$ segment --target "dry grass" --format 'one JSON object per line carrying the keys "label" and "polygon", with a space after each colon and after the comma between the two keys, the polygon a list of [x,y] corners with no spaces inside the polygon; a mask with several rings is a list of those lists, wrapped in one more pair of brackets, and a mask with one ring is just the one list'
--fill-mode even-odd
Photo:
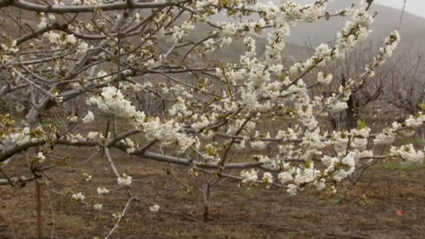
{"label": "dry grass", "polygon": [[[425,219],[425,167],[417,168],[402,166],[392,162],[379,164],[367,171],[360,183],[355,187],[347,182],[338,186],[338,195],[331,195],[324,192],[306,191],[292,198],[282,189],[266,189],[262,186],[249,189],[236,187],[239,182],[231,180],[225,181],[213,192],[210,207],[210,223],[202,223],[203,212],[202,195],[197,191],[189,192],[176,181],[173,176],[166,173],[167,165],[137,158],[132,158],[120,152],[111,151],[119,173],[127,173],[133,177],[132,188],[141,200],[131,204],[128,215],[121,223],[113,238],[289,238],[381,238],[385,239],[412,238],[425,238],[425,227],[422,223]],[[56,146],[54,155],[49,160],[57,165],[55,169],[48,171],[49,183],[43,188],[43,217],[45,238],[103,238],[114,225],[112,214],[121,211],[128,199],[125,190],[116,190],[105,196],[99,196],[96,192],[97,187],[104,186],[111,190],[116,185],[116,181],[106,159],[96,156],[84,163],[93,154],[93,150]],[[35,190],[34,184],[30,183],[23,188],[0,187],[0,238],[35,238],[36,222],[34,194]],[[89,205],[102,202],[104,208],[99,212],[71,200],[71,194],[77,192],[83,192]],[[182,180],[202,183],[202,177],[190,175],[185,168],[174,167],[175,176]],[[20,175],[27,166],[24,157],[7,169],[11,175]],[[104,131],[106,121],[100,119],[97,123],[86,127],[84,131]],[[155,203],[162,207],[159,213],[149,213],[148,208]],[[86,182],[82,173],[93,174],[93,180]],[[124,124],[117,124],[120,131],[128,127]],[[396,215],[397,210],[403,210],[403,216]],[[272,122],[270,128],[277,122]]]}
{"label": "dry grass", "polygon": [[[295,197],[288,196],[285,191],[275,189],[253,188],[249,190],[237,187],[237,182],[228,181],[220,185],[212,196],[210,223],[202,223],[202,195],[196,192],[190,193],[177,185],[171,176],[166,174],[164,164],[137,159],[133,159],[115,151],[114,156],[119,171],[128,173],[133,176],[134,182],[132,188],[142,200],[132,204],[127,217],[120,225],[115,238],[146,238],[425,238],[425,227],[422,222],[425,218],[425,170],[421,168],[408,170],[378,166],[369,170],[358,186],[354,187],[346,183],[339,186],[339,197],[317,192],[305,192]],[[105,159],[95,158],[86,163],[82,163],[89,155],[89,151],[64,148],[60,150],[59,158],[67,154],[73,154],[72,162],[56,159],[57,168],[47,173],[53,180],[43,189],[43,207],[44,231],[47,238],[89,238],[105,236],[113,224],[112,213],[121,211],[127,199],[126,193],[121,190],[111,192],[109,196],[97,196],[96,187],[103,185],[107,186],[116,184],[113,175]],[[0,238],[34,238],[36,228],[35,217],[34,184],[29,184],[22,189],[1,187]],[[92,209],[71,201],[69,194],[80,191],[85,193],[87,203],[101,202],[105,206],[101,212],[96,212]],[[186,173],[186,169],[176,170],[176,175],[182,179],[195,181],[201,179]],[[155,214],[149,213],[147,208],[154,203],[161,205],[161,211]],[[92,174],[93,180],[86,183],[82,175],[85,172]],[[25,163],[10,169],[17,174]],[[396,214],[396,210],[402,210],[404,215],[400,216]],[[367,200],[361,200],[363,194]],[[70,165],[77,165],[71,169]]]}

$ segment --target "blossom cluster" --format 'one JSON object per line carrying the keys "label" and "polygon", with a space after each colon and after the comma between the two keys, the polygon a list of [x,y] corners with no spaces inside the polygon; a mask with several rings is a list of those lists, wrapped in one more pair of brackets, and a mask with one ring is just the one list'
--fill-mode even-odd
{"label": "blossom cluster", "polygon": [[[177,5],[167,1],[167,8],[156,7],[148,17],[134,9],[117,15],[105,13],[100,6],[107,3],[101,0],[67,1],[56,0],[53,4],[58,7],[66,5],[96,5],[92,23],[77,22],[68,25],[66,31],[53,30],[42,32],[60,21],[55,14],[40,13],[39,31],[43,33],[31,45],[47,43],[53,53],[46,59],[27,67],[35,72],[38,67],[50,73],[35,77],[42,82],[31,87],[46,87],[41,94],[56,97],[56,101],[47,105],[60,104],[76,95],[87,95],[86,105],[94,107],[82,116],[71,115],[67,119],[71,124],[95,122],[95,112],[106,113],[126,122],[143,136],[143,144],[157,146],[156,151],[164,154],[164,161],[170,160],[165,155],[183,158],[178,162],[192,166],[216,166],[220,172],[229,165],[228,152],[255,152],[254,158],[262,167],[244,168],[238,175],[243,185],[263,184],[268,188],[278,185],[285,187],[292,196],[311,184],[318,190],[325,188],[327,180],[340,181],[350,176],[362,163],[374,158],[374,152],[369,147],[371,141],[375,145],[392,144],[398,136],[408,136],[425,121],[423,114],[412,116],[402,123],[397,123],[374,135],[368,127],[360,127],[347,131],[329,132],[319,125],[324,116],[346,110],[352,87],[360,84],[392,55],[401,37],[397,31],[390,34],[371,63],[365,66],[365,73],[346,82],[328,96],[312,94],[304,75],[314,69],[343,58],[366,40],[370,33],[374,17],[367,12],[369,1],[362,0],[359,7],[337,11],[337,15],[352,17],[337,34],[335,45],[323,44],[316,47],[311,57],[288,66],[284,61],[285,40],[298,23],[319,21],[322,16],[330,16],[325,11],[328,0],[317,0],[312,4],[303,5],[287,0],[278,5],[246,1],[195,0]],[[61,135],[46,132],[41,128],[15,127],[2,138],[3,144],[21,146],[29,142],[58,141],[74,144],[88,142],[101,147],[114,140],[110,133],[90,132],[85,133],[67,132]],[[203,55],[217,51],[239,39],[244,50],[235,63],[222,63],[190,62],[184,60],[189,53]],[[164,110],[163,114],[154,115],[142,110],[128,95],[148,94],[161,100]],[[0,46],[0,64],[5,65],[13,61],[38,61],[36,53],[25,60],[13,58],[22,50],[14,39]],[[416,163],[423,162],[424,153],[410,145],[391,148],[389,156]],[[130,154],[138,154],[143,157],[146,148],[139,150],[142,144],[128,137],[117,139],[114,145]],[[238,17],[256,15],[260,18],[243,18],[239,21],[211,22],[211,16],[226,10],[228,15]],[[323,87],[331,84],[334,77],[331,72],[319,72],[313,86]],[[200,41],[191,36],[199,23],[213,27]],[[260,57],[257,36],[268,30],[264,55]],[[117,176],[117,184],[127,190],[133,181],[131,175]],[[278,117],[285,118],[284,126],[264,127],[264,119],[274,119]],[[46,160],[45,152],[39,152],[35,158],[40,164]],[[83,201],[86,197],[81,193],[71,195],[74,200]],[[137,38],[138,44],[123,43],[129,36]],[[111,191],[100,186],[96,192],[103,196]],[[159,211],[159,206],[155,205],[149,209],[153,212]],[[99,211],[103,205],[98,203],[93,207]],[[93,176],[86,174],[85,179],[89,182]],[[54,88],[46,88],[55,79]],[[326,148],[332,148],[332,154],[326,152]],[[180,24],[174,24],[181,15]]]}

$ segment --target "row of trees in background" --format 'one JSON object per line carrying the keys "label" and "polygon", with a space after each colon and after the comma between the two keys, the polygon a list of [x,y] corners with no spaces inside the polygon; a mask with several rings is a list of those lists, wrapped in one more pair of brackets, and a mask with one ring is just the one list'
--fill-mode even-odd
{"label": "row of trees in background", "polygon": [[[357,127],[358,120],[374,122],[390,123],[395,120],[400,120],[410,114],[415,115],[422,110],[421,104],[425,103],[425,80],[424,76],[425,64],[421,50],[412,48],[399,50],[397,54],[394,56],[371,77],[366,80],[361,84],[351,89],[352,93],[347,102],[347,108],[342,112],[334,114],[330,114],[327,119],[331,130],[337,130],[344,129],[349,130]],[[382,42],[377,42],[369,41],[354,51],[346,55],[345,58],[335,63],[328,65],[320,70],[333,75],[333,81],[328,87],[314,88],[311,91],[312,96],[322,94],[328,96],[335,92],[340,85],[345,86],[347,80],[360,72],[364,72],[364,67],[368,61],[370,61],[378,51]],[[313,51],[314,49],[311,43],[305,46]],[[315,75],[315,73],[310,76],[313,83]]]}

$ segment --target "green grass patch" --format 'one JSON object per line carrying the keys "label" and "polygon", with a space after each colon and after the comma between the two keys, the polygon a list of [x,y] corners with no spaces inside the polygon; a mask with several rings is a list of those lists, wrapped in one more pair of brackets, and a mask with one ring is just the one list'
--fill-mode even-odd
{"label": "green grass patch", "polygon": [[404,165],[397,162],[388,162],[386,163],[381,163],[376,165],[377,167],[390,170],[414,170],[418,168],[412,165]]}
{"label": "green grass patch", "polygon": [[[44,121],[43,119],[41,123],[43,127],[44,126],[47,126],[53,123],[53,124],[57,124],[58,122],[56,120],[50,119],[44,119]],[[14,117],[10,118],[12,119],[17,123],[21,122],[24,118],[25,117],[21,117],[19,116],[18,117]]]}
{"label": "green grass patch", "polygon": [[418,138],[406,138],[404,139],[403,139],[400,141],[402,145],[403,144],[419,144],[423,143],[422,139]]}

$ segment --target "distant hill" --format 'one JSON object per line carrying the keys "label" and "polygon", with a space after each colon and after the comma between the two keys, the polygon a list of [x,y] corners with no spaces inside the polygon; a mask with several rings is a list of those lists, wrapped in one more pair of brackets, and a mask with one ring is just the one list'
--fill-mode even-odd
{"label": "distant hill", "polygon": [[[329,20],[330,21],[322,20],[310,24],[306,23],[302,23],[293,29],[292,33],[288,40],[290,42],[298,44],[304,44],[305,41],[309,39],[314,43],[326,42],[334,39],[334,37],[339,29],[343,28],[346,21],[350,19],[349,17],[336,17]],[[382,40],[398,27],[402,10],[373,3],[370,10],[372,14],[375,10],[378,14],[371,28],[373,31],[370,37],[371,40]],[[399,46],[402,49],[414,46],[418,47],[425,51],[425,19],[415,15],[405,12],[403,18],[399,31],[402,39]],[[337,10],[350,7],[352,3],[358,4],[359,0],[334,0],[328,4],[327,10],[332,13],[333,13]],[[297,2],[304,4],[314,2],[310,0],[297,0]]]}
{"label": "distant hill", "polygon": [[[285,49],[285,54],[292,62],[305,59],[307,50],[303,47],[308,43],[314,45],[333,40],[338,30],[342,28],[349,17],[335,17],[327,21],[325,19],[317,21],[313,23],[299,23],[296,27],[292,29],[291,35],[287,38],[287,45]],[[400,30],[402,40],[397,51],[401,52],[405,49],[412,47],[419,48],[421,52],[425,52],[425,19],[415,15],[405,12],[403,18]],[[383,40],[391,32],[398,27],[400,17],[401,13],[401,9],[396,9],[380,5],[374,3],[371,8],[371,12],[378,12],[376,19],[372,26],[373,33],[369,39],[374,41]],[[239,55],[244,52],[244,46],[241,40],[235,40],[231,46],[211,55],[208,59],[213,60],[238,61]],[[328,4],[327,11],[334,13],[336,10],[350,7],[353,3],[358,4],[360,0],[334,0]],[[9,19],[0,24],[0,31],[6,32],[14,37],[18,37],[17,25]],[[22,21],[25,25],[34,27],[39,21],[30,12],[22,11]],[[205,25],[199,25],[191,35],[197,39],[206,35],[211,28]],[[260,55],[264,52],[267,34],[263,34],[257,41],[257,49]],[[223,21],[227,19],[224,12],[213,17],[212,22]],[[297,2],[303,4],[313,3],[315,0],[294,0]],[[19,13],[14,9],[16,11],[7,13],[15,16]],[[281,0],[272,0],[275,4],[279,5]],[[270,0],[258,0],[265,3]],[[27,31],[31,31],[27,26]],[[21,34],[26,34],[22,30]],[[419,52],[415,49],[414,53]]]}
{"label": "distant hill", "polygon": [[[313,23],[300,23],[291,31],[291,35],[287,38],[287,42],[303,46],[308,42],[314,45],[328,42],[334,40],[337,32],[344,27],[345,23],[350,20],[351,15],[344,18],[340,17],[333,17],[328,21],[324,19],[319,20]],[[398,51],[399,52],[411,47],[416,47],[425,53],[425,19],[415,15],[405,12],[403,16],[403,20],[399,31],[402,39]],[[371,27],[373,31],[369,39],[373,41],[383,40],[387,36],[394,30],[398,28],[400,17],[402,12],[401,9],[397,9],[373,3],[370,10],[372,14],[376,11],[378,13]],[[359,0],[335,0],[327,4],[327,11],[334,14],[337,10],[349,7],[354,3],[357,7]],[[213,21],[225,21],[226,17],[224,13],[214,16]],[[311,4],[315,0],[294,0],[298,3],[303,4]],[[281,0],[271,0],[274,4],[279,5]],[[260,2],[266,3],[270,0],[260,0]],[[263,33],[262,37],[268,36]],[[256,19],[256,17],[251,18]]]}

